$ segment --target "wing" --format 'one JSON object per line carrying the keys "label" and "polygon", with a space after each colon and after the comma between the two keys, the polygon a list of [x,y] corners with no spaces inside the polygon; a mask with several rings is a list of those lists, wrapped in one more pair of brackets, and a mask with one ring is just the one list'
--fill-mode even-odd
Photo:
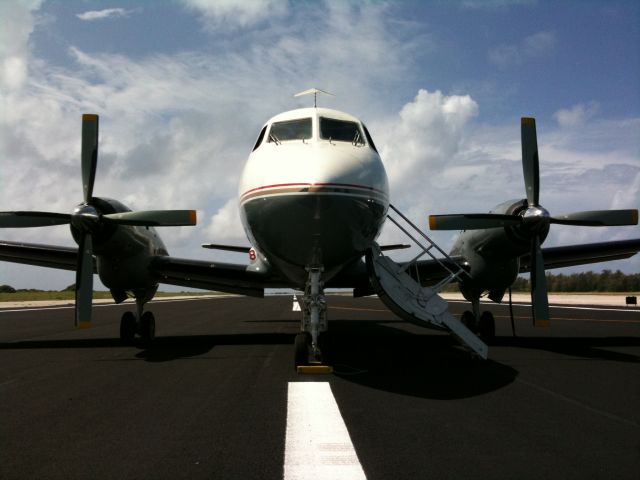
{"label": "wing", "polygon": [[[630,240],[616,241],[558,247],[542,248],[545,269],[550,269],[617,260],[629,258],[640,251],[640,239],[634,239]],[[531,265],[531,258],[529,254],[520,257],[520,272],[529,272]]]}
{"label": "wing", "polygon": [[151,271],[159,277],[160,283],[186,287],[198,288],[245,295],[263,297],[265,288],[282,288],[289,287],[285,280],[269,272],[255,271],[248,265],[224,263],[220,262],[186,259],[167,256],[160,256],[154,258],[151,264]]}
{"label": "wing", "polygon": [[[159,282],[172,285],[196,288],[254,296],[264,296],[264,288],[282,288],[288,286],[284,280],[268,272],[253,271],[249,265],[233,264],[199,260],[184,259],[167,256],[156,256],[151,259],[150,270],[157,277]],[[4,261],[51,268],[75,271],[77,267],[78,248],[16,242],[0,241],[0,261]],[[97,273],[96,263],[94,258],[93,272]]]}
{"label": "wing", "polygon": [[[4,261],[51,268],[75,271],[77,264],[77,248],[17,242],[0,241],[0,261]],[[97,273],[96,266],[94,260],[94,273]]]}

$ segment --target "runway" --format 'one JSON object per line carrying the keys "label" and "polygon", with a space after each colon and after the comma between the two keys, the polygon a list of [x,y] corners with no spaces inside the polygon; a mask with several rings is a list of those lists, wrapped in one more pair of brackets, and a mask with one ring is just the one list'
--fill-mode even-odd
{"label": "runway", "polygon": [[[638,479],[640,463],[640,310],[636,308],[551,308],[551,329],[537,330],[531,326],[529,306],[514,306],[517,338],[512,337],[507,306],[493,306],[498,337],[485,362],[471,359],[448,335],[402,323],[375,298],[328,297],[334,375],[301,377],[293,369],[293,339],[299,328],[299,312],[293,312],[291,296],[258,299],[235,297],[150,303],[157,321],[157,342],[147,350],[119,345],[119,318],[128,306],[94,307],[94,327],[75,331],[71,307],[0,311],[0,479],[52,478],[159,479],[257,479],[316,478],[304,474],[331,471],[330,478],[401,479],[517,478],[522,479]],[[322,432],[320,465],[312,467],[297,449],[308,432]],[[330,423],[324,415],[338,415],[336,427],[317,431]],[[465,303],[450,302],[452,314],[468,308]],[[324,413],[332,397],[338,408]],[[307,412],[314,399],[324,399]],[[310,390],[299,383],[316,383]]]}

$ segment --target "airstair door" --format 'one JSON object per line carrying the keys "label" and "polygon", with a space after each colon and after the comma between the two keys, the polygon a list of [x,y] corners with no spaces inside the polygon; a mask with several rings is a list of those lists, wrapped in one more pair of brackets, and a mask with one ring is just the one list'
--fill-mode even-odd
{"label": "airstair door", "polygon": [[375,244],[367,253],[366,259],[370,280],[375,292],[389,309],[401,318],[412,323],[425,327],[450,331],[463,345],[485,360],[488,354],[488,347],[483,341],[448,311],[448,303],[440,296],[436,290],[422,286],[411,277],[404,268],[388,257],[382,254],[379,245]]}

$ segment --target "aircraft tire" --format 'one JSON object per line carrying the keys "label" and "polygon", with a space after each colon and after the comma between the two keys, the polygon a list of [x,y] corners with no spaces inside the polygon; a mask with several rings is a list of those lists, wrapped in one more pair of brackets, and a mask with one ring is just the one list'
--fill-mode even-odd
{"label": "aircraft tire", "polygon": [[155,319],[153,313],[149,311],[142,313],[140,321],[139,330],[141,341],[144,346],[149,346],[155,338]]}
{"label": "aircraft tire", "polygon": [[298,366],[303,366],[308,365],[309,361],[308,359],[309,355],[310,335],[306,332],[301,332],[296,335],[294,343],[295,351],[295,363],[294,367],[296,370]]}
{"label": "aircraft tire", "polygon": [[495,321],[494,317],[492,313],[488,311],[484,311],[481,315],[479,320],[478,327],[479,334],[482,339],[487,343],[492,343],[495,339],[496,334],[495,331]]}
{"label": "aircraft tire", "polygon": [[477,330],[477,324],[476,319],[474,315],[471,311],[468,310],[464,312],[463,313],[461,317],[461,322],[470,330],[475,333]]}
{"label": "aircraft tire", "polygon": [[322,357],[322,363],[325,365],[329,365],[331,362],[331,357],[333,349],[333,343],[332,338],[329,332],[325,331],[320,334],[318,341],[319,346]]}
{"label": "aircraft tire", "polygon": [[133,345],[136,331],[136,320],[135,316],[131,311],[127,311],[122,315],[120,325],[120,338],[123,344],[128,345]]}

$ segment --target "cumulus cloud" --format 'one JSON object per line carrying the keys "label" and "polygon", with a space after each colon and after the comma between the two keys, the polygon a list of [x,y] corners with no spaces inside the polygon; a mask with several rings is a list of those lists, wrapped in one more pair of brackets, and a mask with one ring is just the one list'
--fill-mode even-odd
{"label": "cumulus cloud", "polygon": [[19,2],[0,2],[0,90],[15,90],[21,87],[27,78],[28,63],[30,55],[28,43],[29,37],[35,27],[35,19],[33,13],[39,9],[43,0],[24,0]]}
{"label": "cumulus cloud", "polygon": [[241,224],[238,213],[239,207],[237,198],[232,198],[211,217],[210,224],[206,231],[207,236],[217,242],[227,243],[234,245],[247,245],[248,241]]}
{"label": "cumulus cloud", "polygon": [[598,102],[591,102],[587,104],[578,104],[566,109],[562,109],[553,114],[560,127],[574,127],[582,125],[597,114],[599,107]]}
{"label": "cumulus cloud", "polygon": [[97,11],[87,11],[83,13],[77,14],[76,13],[76,17],[84,21],[94,21],[107,19],[112,18],[120,18],[127,17],[133,13],[133,10],[126,10],[122,8],[113,8],[111,9],[105,9]]}
{"label": "cumulus cloud", "polygon": [[556,38],[552,32],[542,31],[529,36],[522,40],[520,43],[512,45],[499,45],[489,50],[488,54],[488,58],[491,63],[499,67],[504,68],[516,65],[520,65],[532,59],[536,59],[545,57],[555,48]]}
{"label": "cumulus cloud", "polygon": [[431,92],[421,89],[412,102],[406,104],[399,113],[397,120],[387,127],[381,141],[382,154],[385,161],[392,188],[398,191],[406,190],[408,183],[429,181],[429,171],[440,171],[455,158],[459,151],[463,136],[463,131],[469,120],[478,114],[478,105],[469,95],[446,95],[439,91]]}

